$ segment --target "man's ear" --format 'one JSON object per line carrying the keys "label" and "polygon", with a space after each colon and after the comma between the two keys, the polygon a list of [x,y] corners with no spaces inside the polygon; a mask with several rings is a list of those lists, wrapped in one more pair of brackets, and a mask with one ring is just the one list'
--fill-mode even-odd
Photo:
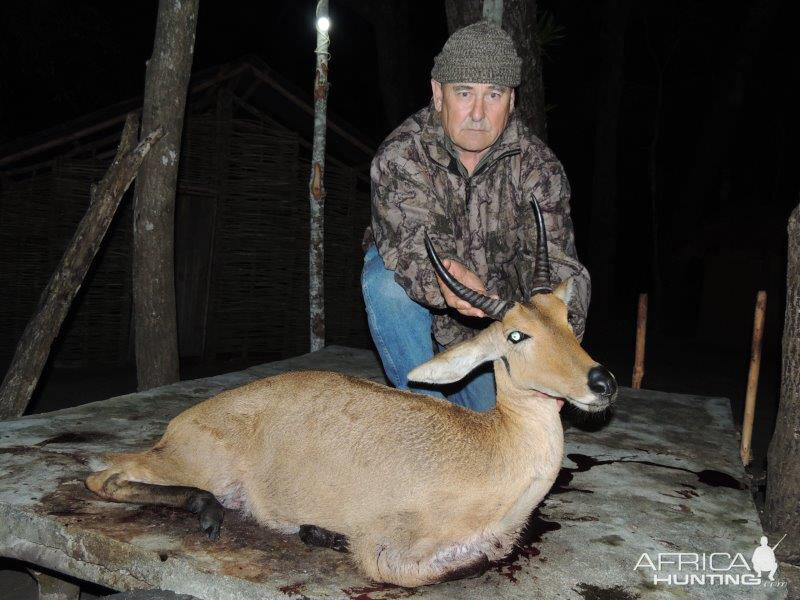
{"label": "man's ear", "polygon": [[574,278],[570,277],[558,285],[552,293],[568,306],[576,293],[576,284]]}
{"label": "man's ear", "polygon": [[408,375],[408,379],[412,381],[439,384],[452,383],[460,380],[482,363],[499,358],[500,354],[493,340],[492,327],[490,327],[471,339],[460,343],[448,350],[437,355],[433,358],[412,370]]}
{"label": "man's ear", "polygon": [[511,93],[510,102],[510,107],[509,114],[513,113],[515,106],[515,89],[511,87],[510,95]]}
{"label": "man's ear", "polygon": [[440,113],[442,109],[443,93],[443,84],[436,80],[431,79],[431,85],[433,96],[435,110]]}

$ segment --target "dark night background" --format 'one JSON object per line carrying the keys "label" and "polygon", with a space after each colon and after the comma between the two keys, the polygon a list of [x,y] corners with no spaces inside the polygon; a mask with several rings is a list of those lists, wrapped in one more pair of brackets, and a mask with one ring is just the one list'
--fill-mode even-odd
{"label": "dark night background", "polygon": [[[547,141],[564,165],[572,186],[571,205],[579,256],[594,275],[601,271],[592,250],[608,244],[606,276],[593,278],[593,299],[584,343],[592,356],[610,367],[622,385],[631,385],[637,298],[644,291],[651,297],[644,388],[731,398],[735,424],[741,423],[757,290],[769,292],[753,447],[755,486],[762,491],[766,449],[773,429],[779,394],[786,269],[786,227],[789,214],[798,201],[798,67],[797,2],[793,0],[631,0],[625,28],[617,141],[613,147],[595,146],[605,114],[602,103],[609,63],[608,39],[602,36],[613,0],[538,0],[538,15],[550,21],[550,41],[544,49],[543,72],[547,110]],[[112,3],[105,0],[3,0],[0,7],[0,153],[29,136],[141,95],[156,24],[157,0]],[[403,118],[429,102],[431,62],[449,35],[444,0],[408,2],[395,27],[376,27],[373,18],[396,0],[332,0],[329,112],[374,148]],[[200,0],[193,73],[255,55],[310,100],[314,71],[314,0],[251,2]],[[42,412],[135,391],[136,375],[132,353],[126,365],[67,368],[51,357],[27,412]],[[204,359],[181,357],[183,379],[216,374],[283,357],[282,353]],[[608,224],[594,218],[607,208],[595,190],[595,180],[606,151],[616,154],[616,210]],[[378,35],[397,34],[390,86],[382,79]],[[18,331],[0,342],[0,366],[4,373],[24,322],[18,322]],[[10,264],[15,241],[0,236],[0,272]],[[31,311],[41,286],[30,293]]]}
{"label": "dark night background", "polygon": [[[767,289],[769,297],[760,398],[760,452],[764,449],[778,394],[785,272],[786,221],[798,198],[795,92],[798,81],[795,1],[759,2],[770,14],[766,28],[754,38],[746,23],[753,1],[633,1],[624,38],[623,84],[617,146],[618,186],[616,230],[607,241],[616,245],[612,280],[595,282],[595,302],[602,307],[590,312],[586,344],[598,359],[612,366],[623,384],[630,384],[637,294],[652,294],[645,387],[732,397],[736,411],[744,395],[756,290]],[[146,59],[152,50],[157,1],[122,2],[6,1],[0,7],[0,146],[142,93]],[[604,49],[598,34],[608,2],[539,0],[539,12],[550,14],[558,32],[543,58],[548,142],[564,164],[572,185],[572,209],[579,254],[591,270],[590,239],[610,234],[591,220],[598,94],[604,84],[598,67]],[[201,2],[193,71],[202,70],[252,53],[310,97],[314,66],[314,2],[306,0],[290,2]],[[332,2],[330,111],[352,125],[376,145],[398,123],[388,116],[379,82],[375,27],[360,14],[358,0]],[[409,67],[395,77],[397,100],[406,116],[429,102],[429,68],[448,35],[444,2],[410,2],[408,34],[412,41],[402,57]],[[733,98],[736,109],[720,132],[725,141],[708,156],[698,153],[698,140],[723,100]],[[707,160],[713,173],[699,199],[687,205],[685,198],[697,166],[703,169]],[[55,376],[50,368],[39,389],[40,408]],[[654,222],[658,229],[659,269],[652,267]],[[753,49],[742,64],[740,50],[747,41]]]}

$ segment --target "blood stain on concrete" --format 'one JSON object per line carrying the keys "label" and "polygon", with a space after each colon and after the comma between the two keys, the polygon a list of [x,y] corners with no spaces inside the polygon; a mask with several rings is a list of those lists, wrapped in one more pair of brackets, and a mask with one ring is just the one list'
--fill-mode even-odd
{"label": "blood stain on concrete", "polygon": [[561,523],[545,520],[538,507],[532,513],[511,553],[503,559],[492,563],[491,569],[515,583],[519,582],[515,576],[523,567],[521,558],[528,560],[540,555],[540,549],[533,544],[541,543],[544,534],[561,529]]}

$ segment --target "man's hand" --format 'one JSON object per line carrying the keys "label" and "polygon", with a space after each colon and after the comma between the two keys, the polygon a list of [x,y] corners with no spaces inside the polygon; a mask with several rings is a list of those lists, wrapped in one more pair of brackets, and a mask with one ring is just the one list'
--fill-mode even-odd
{"label": "man's hand", "polygon": [[[487,293],[483,283],[475,274],[462,264],[457,261],[449,259],[445,259],[441,262],[454,278],[464,285],[477,292],[487,296]],[[441,290],[442,295],[447,305],[453,308],[463,315],[468,316],[482,318],[486,317],[484,311],[474,307],[464,300],[458,298],[442,280],[437,275],[437,279]],[[493,298],[498,298],[498,295],[492,295]]]}

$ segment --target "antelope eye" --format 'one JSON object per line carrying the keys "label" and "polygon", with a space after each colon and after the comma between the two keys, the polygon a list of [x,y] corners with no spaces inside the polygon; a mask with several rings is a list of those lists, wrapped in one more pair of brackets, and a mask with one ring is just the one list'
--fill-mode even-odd
{"label": "antelope eye", "polygon": [[524,340],[529,338],[530,336],[519,331],[514,330],[508,334],[507,339],[510,343],[516,344]]}

